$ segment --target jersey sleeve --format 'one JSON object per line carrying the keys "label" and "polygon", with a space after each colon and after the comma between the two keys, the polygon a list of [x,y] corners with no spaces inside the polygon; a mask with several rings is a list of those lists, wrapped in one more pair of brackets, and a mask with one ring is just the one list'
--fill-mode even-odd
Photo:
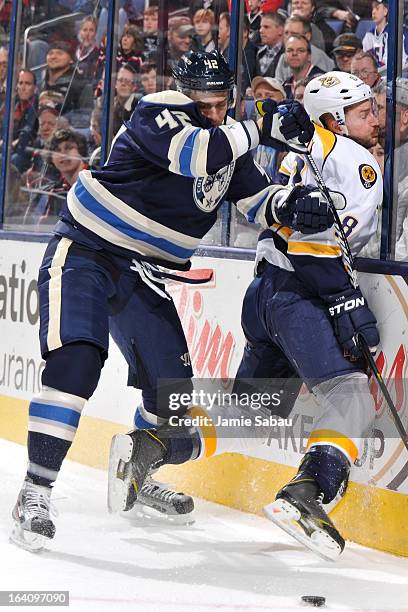
{"label": "jersey sleeve", "polygon": [[216,128],[201,126],[206,125],[206,121],[197,111],[196,104],[183,94],[178,92],[169,91],[144,96],[126,126],[130,135],[137,144],[143,156],[151,162],[172,172],[187,177],[199,177],[214,174],[219,170],[257,146],[259,142],[259,134],[255,121],[231,122]]}
{"label": "jersey sleeve", "polygon": [[[381,171],[375,159],[367,150],[348,139],[344,138],[336,144],[336,148],[325,158],[322,168],[323,178],[329,190],[341,192],[345,197],[346,204],[344,209],[337,211],[353,256],[357,256],[363,247],[376,232],[378,221],[378,211],[382,201],[383,187]],[[275,228],[279,236],[287,242],[287,256],[297,274],[312,291],[324,299],[347,288],[351,284],[342,262],[341,253],[333,227],[323,232],[308,236],[284,227],[280,232]],[[297,162],[297,168],[286,158],[292,177],[299,172],[299,178],[303,178],[306,165],[301,168],[301,164]],[[318,150],[315,154],[318,160]]]}

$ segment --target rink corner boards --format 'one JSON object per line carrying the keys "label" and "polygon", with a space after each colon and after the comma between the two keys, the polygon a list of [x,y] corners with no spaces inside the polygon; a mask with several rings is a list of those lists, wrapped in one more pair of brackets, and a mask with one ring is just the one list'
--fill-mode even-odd
{"label": "rink corner boards", "polygon": [[[294,475],[295,469],[289,466],[234,454],[227,454],[180,466],[166,466],[159,471],[158,478],[170,482],[184,492],[247,512],[262,514],[262,507],[273,499],[277,490]],[[403,494],[373,486],[351,482],[346,496],[332,514],[335,523],[347,539],[365,546],[402,556],[408,556],[408,531],[406,519],[408,515],[408,496]],[[78,433],[68,456],[72,460],[95,468],[106,469],[110,441],[113,434],[126,431],[126,426],[84,415]],[[28,401],[0,395],[0,437],[21,444],[26,445]]]}

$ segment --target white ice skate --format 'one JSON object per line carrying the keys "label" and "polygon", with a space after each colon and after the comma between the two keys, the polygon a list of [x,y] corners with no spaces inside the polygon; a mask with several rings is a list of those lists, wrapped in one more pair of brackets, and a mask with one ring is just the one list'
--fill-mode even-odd
{"label": "white ice skate", "polygon": [[50,500],[52,489],[49,487],[42,486],[35,484],[27,477],[24,482],[12,514],[14,522],[14,527],[9,540],[16,545],[32,552],[38,552],[42,550],[46,542],[54,537],[55,533],[55,526],[50,517],[50,515],[56,516],[56,510],[52,505]]}

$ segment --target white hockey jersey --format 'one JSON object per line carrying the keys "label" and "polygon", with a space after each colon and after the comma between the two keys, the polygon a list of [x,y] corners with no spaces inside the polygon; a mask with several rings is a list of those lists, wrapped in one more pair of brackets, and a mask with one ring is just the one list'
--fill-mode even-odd
{"label": "white hockey jersey", "polygon": [[[316,125],[315,133],[312,144],[311,153],[319,168],[327,187],[331,190],[341,192],[346,198],[345,208],[338,213],[354,256],[355,257],[376,231],[378,220],[378,211],[383,195],[383,183],[380,169],[375,159],[368,150],[349,138],[337,135]],[[341,252],[335,237],[334,228],[312,235],[306,235],[275,223],[270,229],[261,234],[257,249],[257,261],[264,258],[272,264],[290,271],[297,271],[302,278],[307,277],[315,288],[320,284],[322,293],[333,293],[336,289],[335,270],[341,270]],[[289,186],[298,184],[309,185],[317,185],[313,175],[302,156],[290,152],[282,162],[281,171],[289,177]],[[327,287],[323,287],[325,274],[327,278]],[[345,281],[339,278],[338,285]],[[334,260],[340,265],[333,266]]]}

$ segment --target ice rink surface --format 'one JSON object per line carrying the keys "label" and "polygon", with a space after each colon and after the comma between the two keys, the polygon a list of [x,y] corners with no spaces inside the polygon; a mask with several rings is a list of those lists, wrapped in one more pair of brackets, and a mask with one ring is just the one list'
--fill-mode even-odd
{"label": "ice rink surface", "polygon": [[[26,450],[21,446],[0,439],[0,472],[3,492],[0,499],[0,547],[1,555],[0,590],[70,590],[70,607],[60,609],[117,611],[130,610],[181,612],[188,609],[197,612],[213,610],[231,611],[240,610],[251,611],[313,609],[300,605],[301,595],[322,595],[326,597],[326,610],[408,610],[408,560],[349,544],[338,563],[322,562],[265,519],[197,499],[196,522],[193,526],[183,527],[157,521],[126,520],[118,516],[110,516],[106,509],[106,473],[69,462],[64,465],[53,495],[59,515],[56,519],[57,533],[47,550],[39,554],[32,554],[9,543],[8,539],[11,526],[10,514],[25,472]],[[357,516],[350,519],[362,520]]]}

